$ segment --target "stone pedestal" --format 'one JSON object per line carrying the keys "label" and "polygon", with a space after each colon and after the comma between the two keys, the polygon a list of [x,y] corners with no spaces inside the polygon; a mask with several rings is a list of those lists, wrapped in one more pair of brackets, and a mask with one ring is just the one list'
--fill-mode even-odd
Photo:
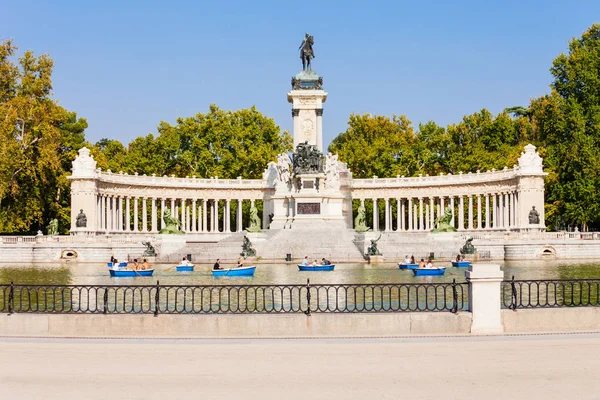
{"label": "stone pedestal", "polygon": [[376,255],[372,256],[368,256],[368,260],[370,264],[382,263],[384,262],[384,258],[383,255]]}
{"label": "stone pedestal", "polygon": [[[186,244],[186,240],[185,235],[171,235],[161,234],[157,236],[156,246],[157,248],[158,258],[162,258],[169,255],[175,254],[181,251],[185,248]],[[185,254],[181,254],[182,258]]]}
{"label": "stone pedestal", "polygon": [[287,94],[288,102],[292,103],[293,129],[294,149],[300,143],[308,142],[309,144],[316,145],[320,151],[323,151],[322,125],[323,105],[327,98],[327,94],[322,88],[323,79],[315,71],[302,71],[295,76],[292,80],[292,90]]}
{"label": "stone pedestal", "polygon": [[478,334],[495,334],[503,332],[503,327],[501,319],[501,305],[500,300],[501,283],[503,279],[503,273],[497,264],[478,263],[471,265],[465,274],[470,286],[469,295],[469,305],[472,316],[472,322],[471,333]]}

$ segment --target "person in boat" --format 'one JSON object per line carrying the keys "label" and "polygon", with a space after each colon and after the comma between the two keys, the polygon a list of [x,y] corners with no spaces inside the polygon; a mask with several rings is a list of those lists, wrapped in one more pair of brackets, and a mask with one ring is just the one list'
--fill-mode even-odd
{"label": "person in boat", "polygon": [[146,259],[143,259],[142,268],[142,270],[146,270],[150,269],[150,266]]}
{"label": "person in boat", "polygon": [[217,259],[214,265],[213,266],[213,270],[219,270],[224,268],[221,268],[220,263],[220,259]]}
{"label": "person in boat", "polygon": [[312,265],[313,266],[317,266],[318,265],[317,260],[318,259],[314,259]]}
{"label": "person in boat", "polygon": [[[405,264],[409,264],[411,263],[411,259],[407,256],[409,255],[406,255],[404,260],[403,263]],[[414,256],[412,260],[413,262],[414,260]]]}
{"label": "person in boat", "polygon": [[425,268],[426,266],[426,264],[423,258],[422,258],[419,263],[418,268]]}
{"label": "person in boat", "polygon": [[410,264],[414,264],[416,263],[414,255],[411,255],[410,262]]}
{"label": "person in boat", "polygon": [[461,255],[460,261],[464,262],[465,260],[465,256],[463,255]]}
{"label": "person in boat", "polygon": [[331,265],[331,262],[328,260],[324,258],[323,257],[321,261],[322,265]]}
{"label": "person in boat", "polygon": [[243,267],[244,263],[244,259],[243,256],[239,258],[238,263],[236,267],[236,268],[240,268]]}
{"label": "person in boat", "polygon": [[113,258],[115,257],[111,255],[110,262],[114,264],[115,263],[117,262],[116,258]]}
{"label": "person in boat", "polygon": [[433,268],[433,264],[432,259],[428,259],[428,261],[426,267],[427,268]]}
{"label": "person in boat", "polygon": [[456,260],[456,262],[460,262],[461,258],[460,260],[460,255],[457,255],[456,258],[455,262]]}
{"label": "person in boat", "polygon": [[302,261],[301,265],[303,266],[307,266],[309,264],[309,260],[308,256],[307,257],[306,255]]}
{"label": "person in boat", "polygon": [[186,257],[183,257],[181,262],[180,265],[183,266],[188,266],[190,265],[189,262]]}
{"label": "person in boat", "polygon": [[133,265],[133,269],[135,270],[139,270],[140,267],[137,259],[134,259]]}

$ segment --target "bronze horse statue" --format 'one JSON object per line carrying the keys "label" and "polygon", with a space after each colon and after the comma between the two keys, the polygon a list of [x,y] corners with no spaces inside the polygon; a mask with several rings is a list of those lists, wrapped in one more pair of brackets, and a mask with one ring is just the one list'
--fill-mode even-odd
{"label": "bronze horse statue", "polygon": [[315,57],[314,52],[312,47],[314,43],[314,37],[306,33],[302,43],[299,48],[300,52],[300,57],[302,61],[303,66],[303,70],[312,70],[311,59]]}

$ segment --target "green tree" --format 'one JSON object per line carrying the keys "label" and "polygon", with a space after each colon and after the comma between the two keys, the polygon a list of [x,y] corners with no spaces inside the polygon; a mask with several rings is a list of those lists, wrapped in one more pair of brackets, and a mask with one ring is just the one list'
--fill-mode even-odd
{"label": "green tree", "polygon": [[0,228],[0,232],[21,232],[39,229],[52,218],[59,218],[59,229],[65,233],[69,223],[69,183],[66,179],[76,152],[83,143],[83,132],[87,125],[85,119],[78,119],[75,113],[69,112],[60,106],[51,98],[53,61],[47,54],[37,57],[30,51],[25,52],[16,63],[11,60],[17,49],[9,39],[0,44],[0,144]]}

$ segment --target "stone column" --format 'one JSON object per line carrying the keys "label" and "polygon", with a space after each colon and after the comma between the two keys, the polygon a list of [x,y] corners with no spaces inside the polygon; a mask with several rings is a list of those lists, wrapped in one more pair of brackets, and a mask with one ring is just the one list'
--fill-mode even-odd
{"label": "stone column", "polygon": [[453,227],[457,226],[455,224],[455,211],[454,196],[451,196],[450,199],[451,214],[452,214],[451,226]]}
{"label": "stone column", "polygon": [[119,225],[118,229],[119,231],[123,231],[124,230],[123,225],[124,216],[123,213],[123,197],[121,196],[119,196]]}
{"label": "stone column", "polygon": [[151,222],[152,226],[151,230],[152,232],[156,232],[158,231],[157,224],[157,209],[156,198],[153,197],[151,200],[151,207],[152,211],[151,218]]}
{"label": "stone column", "polygon": [[477,229],[480,230],[482,229],[482,205],[481,196],[479,193],[477,196]]}
{"label": "stone column", "polygon": [[323,146],[322,131],[322,123],[323,109],[321,108],[319,109],[315,109],[316,115],[316,142],[319,150],[323,152],[324,152]]}
{"label": "stone column", "polygon": [[145,197],[143,198],[142,199],[142,230],[143,232],[147,232],[148,231],[147,216],[147,198]]}
{"label": "stone column", "polygon": [[100,198],[100,221],[99,230],[105,230],[105,197],[101,195]]}
{"label": "stone column", "polygon": [[212,217],[213,227],[212,232],[219,232],[219,222],[218,218],[219,208],[219,199],[214,199],[213,202],[213,213]]}
{"label": "stone column", "polygon": [[458,224],[458,230],[463,230],[465,229],[464,224],[464,196],[460,194],[459,199],[459,208],[458,217],[459,219]]}
{"label": "stone column", "polygon": [[[225,202],[224,211],[224,231],[228,233],[232,232],[231,231],[230,224],[230,200],[226,198]],[[264,205],[263,208],[264,210]]]}
{"label": "stone column", "polygon": [[466,277],[470,285],[469,296],[469,307],[472,314],[472,318],[471,333],[488,334],[503,333],[503,328],[501,318],[501,300],[500,296],[501,290],[501,283],[503,279],[503,273],[498,264],[476,264],[471,265],[466,273]]}
{"label": "stone column", "polygon": [[176,218],[175,200],[173,197],[171,200],[171,217]]}
{"label": "stone column", "polygon": [[390,231],[390,205],[389,198],[386,197],[385,200],[385,211],[384,209],[385,224],[384,231]]}
{"label": "stone column", "polygon": [[469,230],[473,230],[473,199],[472,195],[469,195],[468,198],[468,228]]}
{"label": "stone column", "polygon": [[430,219],[429,216],[429,203],[427,202],[425,202],[425,222],[424,226],[425,230],[429,230]]}
{"label": "stone column", "polygon": [[128,195],[125,200],[126,205],[125,206],[125,231],[129,232],[130,230],[131,232],[131,223],[130,208],[131,210],[130,203],[130,198]]}
{"label": "stone column", "polygon": [[379,230],[378,223],[378,201],[375,197],[373,200],[373,231],[375,232]]}
{"label": "stone column", "polygon": [[197,232],[197,213],[196,208],[197,208],[196,204],[196,200],[195,197],[192,201],[192,220],[190,230],[192,232]]}
{"label": "stone column", "polygon": [[435,212],[435,205],[434,207],[435,202],[433,197],[430,197],[429,200],[429,217],[428,230],[430,230],[433,228],[435,217],[434,218]]}
{"label": "stone column", "polygon": [[237,220],[237,227],[236,231],[240,233],[243,229],[243,225],[242,227],[243,221],[243,211],[242,204],[243,204],[241,199],[238,199],[237,202],[238,202],[237,207],[237,216],[236,214]]}
{"label": "stone column", "polygon": [[503,222],[504,222],[503,227],[508,230],[510,229],[510,222],[509,211],[510,207],[509,202],[509,198],[508,193],[505,192],[503,196],[504,198],[504,212],[503,217],[504,215]]}
{"label": "stone column", "polygon": [[408,224],[408,231],[412,231],[413,229],[413,207],[412,198],[408,198],[408,210],[407,214]]}
{"label": "stone column", "polygon": [[186,219],[186,215],[185,217],[186,211],[186,199],[181,199],[180,202],[180,216],[181,230],[185,232],[187,232]]}
{"label": "stone column", "polygon": [[134,210],[134,215],[133,220],[134,218],[133,225],[134,229],[132,230],[135,232],[139,232],[138,217],[138,198],[136,197],[134,197],[134,202],[133,206]]}
{"label": "stone column", "polygon": [[202,219],[203,217],[202,226],[202,231],[204,232],[208,232],[208,228],[207,209],[207,204],[208,200],[207,199],[203,199],[202,206],[203,207],[202,212]]}
{"label": "stone column", "polygon": [[400,199],[396,199],[397,211],[397,226],[396,231],[402,231],[403,229],[403,209],[404,211],[403,203]]}
{"label": "stone column", "polygon": [[96,197],[96,230],[101,230],[101,197],[102,196],[98,195]]}
{"label": "stone column", "polygon": [[164,218],[164,214],[166,207],[166,200],[165,198],[161,198],[161,204],[160,219],[161,223],[160,224],[160,229],[166,228],[165,227]]}
{"label": "stone column", "polygon": [[493,227],[494,229],[498,228],[498,214],[497,209],[498,211],[497,198],[497,193],[492,194],[493,198],[492,198],[493,218]]}
{"label": "stone column", "polygon": [[445,214],[445,199],[442,195],[439,199],[440,199],[440,209],[438,213],[440,216]]}
{"label": "stone column", "polygon": [[419,226],[418,230],[424,230],[424,217],[423,202],[423,198],[421,197],[419,197],[419,212],[418,210],[419,216]]}
{"label": "stone column", "polygon": [[490,229],[490,208],[489,195],[487,192],[485,195],[485,208],[486,212],[485,221],[485,229]]}

